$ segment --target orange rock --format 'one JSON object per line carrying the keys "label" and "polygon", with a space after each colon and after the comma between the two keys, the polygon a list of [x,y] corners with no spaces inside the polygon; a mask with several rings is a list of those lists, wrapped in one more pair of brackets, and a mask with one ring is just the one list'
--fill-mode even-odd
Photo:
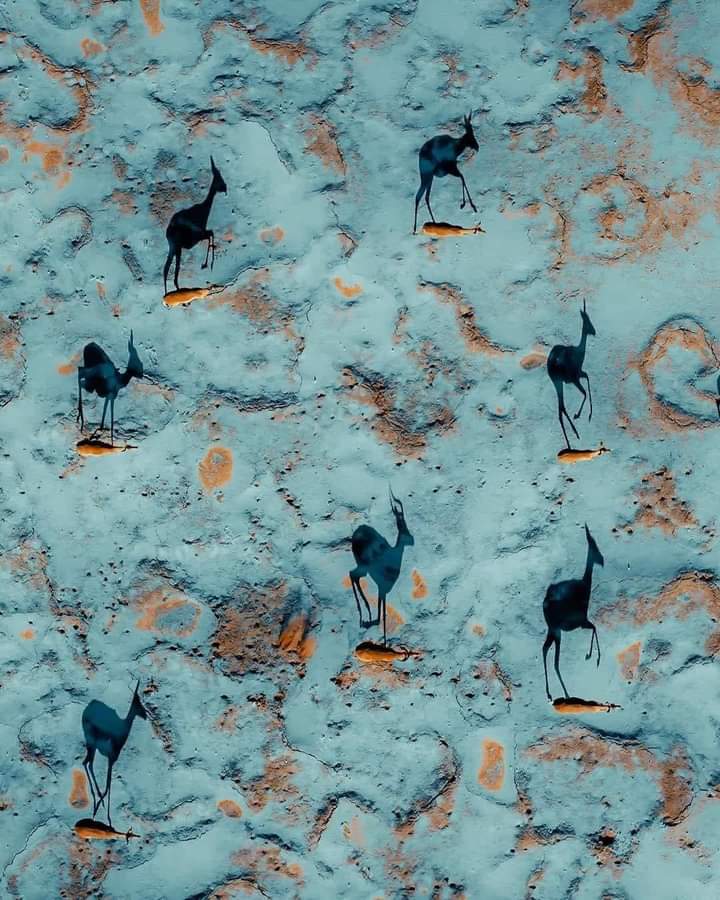
{"label": "orange rock", "polygon": [[35,632],[31,627],[20,632],[20,637],[25,640],[31,640],[35,638]]}
{"label": "orange rock", "polygon": [[362,293],[362,286],[359,284],[347,284],[339,277],[335,277],[333,283],[338,292],[348,299],[352,299]]}
{"label": "orange rock", "polygon": [[415,599],[425,599],[428,595],[427,585],[421,574],[416,570],[412,570],[411,574],[413,585],[412,597]]}
{"label": "orange rock", "polygon": [[234,800],[226,799],[218,802],[217,807],[227,816],[233,818],[238,818],[242,817],[242,809]]}
{"label": "orange rock", "polygon": [[232,452],[227,448],[216,446],[209,449],[206,455],[198,466],[198,476],[205,490],[209,492],[221,488],[230,482],[232,478],[233,466]]}
{"label": "orange rock", "polygon": [[87,789],[87,783],[84,771],[74,768],[72,771],[72,786],[68,801],[71,806],[75,808],[82,808],[89,805],[89,799]]}
{"label": "orange rock", "polygon": [[165,27],[160,18],[160,0],[140,0],[140,4],[145,23],[152,37],[157,37],[163,31]]}
{"label": "orange rock", "polygon": [[636,676],[639,665],[641,650],[641,641],[636,641],[617,654],[617,659],[621,667],[623,678],[628,681],[632,681]]}
{"label": "orange rock", "polygon": [[477,778],[480,784],[488,790],[495,792],[499,791],[504,784],[505,774],[504,748],[502,744],[490,739],[483,739],[483,756]]}

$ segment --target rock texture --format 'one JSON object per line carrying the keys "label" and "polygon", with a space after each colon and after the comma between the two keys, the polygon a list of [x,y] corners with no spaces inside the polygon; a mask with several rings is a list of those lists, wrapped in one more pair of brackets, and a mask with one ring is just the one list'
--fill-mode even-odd
{"label": "rock texture", "polygon": [[[719,363],[720,199],[720,7],[705,0],[338,0],[189,1],[30,0],[4,4],[0,37],[0,168],[3,208],[0,254],[0,610],[0,866],[3,896],[23,898],[330,898],[439,900],[717,898],[720,879],[719,653],[716,490],[708,460],[720,443],[714,384]],[[563,674],[572,694],[622,705],[608,714],[560,716],[544,697],[542,601],[547,584],[583,572],[587,521],[605,557],[590,601],[603,652],[599,667],[585,660],[588,631],[563,637]],[[353,650],[377,632],[360,631],[347,574],[353,563],[348,537],[364,521],[394,540],[387,485],[393,485],[415,539],[388,603],[390,641],[412,651],[396,662],[363,662]],[[83,772],[82,709],[94,697],[125,713],[137,678],[150,718],[136,723],[116,768],[112,794],[115,828],[142,836],[129,842],[83,840],[72,827],[91,813]],[[122,368],[130,329],[147,374],[124,390],[116,405],[118,440],[137,449],[96,459],[76,455],[76,369],[84,343],[95,339]],[[436,218],[486,232],[447,240],[411,234],[418,148],[435,133],[457,134],[470,109],[480,150],[460,163],[480,212],[460,211],[457,179],[437,179],[431,195]],[[582,448],[605,444],[613,452],[562,467],[555,395],[543,365],[551,345],[578,341],[583,298],[598,333],[586,347],[595,413],[578,421]],[[203,199],[212,154],[229,187],[211,211],[218,252],[213,272],[200,270],[204,246],[183,255],[182,286],[227,285],[185,307],[161,303],[166,225],[173,211]],[[102,405],[88,396],[85,418],[97,423]],[[566,390],[571,415],[581,398]]]}

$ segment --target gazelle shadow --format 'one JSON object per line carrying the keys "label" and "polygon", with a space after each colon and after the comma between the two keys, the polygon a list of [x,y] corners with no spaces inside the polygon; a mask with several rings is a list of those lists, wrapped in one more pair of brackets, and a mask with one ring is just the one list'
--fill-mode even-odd
{"label": "gazelle shadow", "polygon": [[[577,346],[557,345],[552,348],[547,358],[547,372],[556,390],[558,401],[558,417],[568,449],[571,449],[563,421],[563,416],[567,419],[575,435],[579,440],[579,434],[565,407],[564,396],[564,384],[573,384],[581,393],[583,398],[580,407],[573,418],[578,419],[584,407],[586,400],[589,400],[589,422],[592,418],[592,399],[589,376],[583,369],[587,337],[596,335],[595,329],[587,313],[585,301],[583,301],[583,308],[580,312],[582,321],[582,330],[580,342]],[[587,382],[587,394],[581,383],[582,378]]]}
{"label": "gazelle shadow", "polygon": [[[378,532],[369,525],[360,525],[352,535],[352,550],[357,566],[349,572],[349,576],[359,615],[361,629],[379,624],[382,613],[383,631],[383,642],[387,645],[386,600],[387,594],[392,590],[400,574],[405,547],[414,546],[414,539],[407,526],[402,503],[389,490],[390,504],[397,526],[397,537],[394,547]],[[373,619],[368,601],[363,591],[360,579],[369,574],[378,588],[377,617]],[[363,620],[360,598],[362,598],[368,616],[368,620]]]}
{"label": "gazelle shadow", "polygon": [[175,213],[172,217],[166,231],[169,250],[164,269],[164,290],[167,295],[167,278],[173,256],[175,260],[174,284],[176,289],[180,291],[178,281],[182,250],[191,248],[201,241],[208,240],[207,254],[202,269],[206,268],[212,250],[211,270],[214,264],[215,249],[214,232],[206,228],[214,198],[217,193],[227,193],[227,187],[211,156],[212,182],[205,200],[200,203]]}
{"label": "gazelle shadow", "polygon": [[582,578],[568,580],[552,584],[548,587],[543,604],[543,613],[548,629],[547,635],[543,646],[543,658],[546,692],[548,699],[552,700],[549,688],[547,672],[547,653],[551,646],[555,645],[554,667],[566,698],[570,698],[559,669],[561,636],[563,631],[571,631],[579,628],[592,630],[590,647],[585,659],[591,659],[594,642],[597,646],[597,666],[600,662],[600,650],[596,627],[588,618],[588,610],[592,584],[592,572],[595,565],[604,566],[604,559],[586,524],[585,531],[588,549],[585,570]]}

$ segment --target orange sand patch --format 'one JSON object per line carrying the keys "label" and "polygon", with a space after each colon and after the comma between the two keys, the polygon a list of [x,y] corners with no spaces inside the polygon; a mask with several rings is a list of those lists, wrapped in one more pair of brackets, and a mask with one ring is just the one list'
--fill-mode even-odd
{"label": "orange sand patch", "polygon": [[623,678],[627,681],[632,681],[637,674],[641,652],[641,642],[637,641],[625,648],[617,654],[617,660],[620,665]]}
{"label": "orange sand patch", "polygon": [[160,18],[160,0],[139,0],[144,19],[151,36],[156,37],[163,31],[165,27]]}
{"label": "orange sand patch", "polygon": [[87,789],[87,781],[84,771],[75,767],[72,771],[72,786],[68,801],[73,808],[82,808],[89,805],[89,799]]}
{"label": "orange sand patch", "polygon": [[585,115],[589,117],[595,117],[604,113],[607,105],[607,92],[603,79],[603,57],[597,50],[591,49],[586,52],[585,63],[575,66],[561,61],[556,78],[560,80],[585,78],[585,90],[578,102]]}
{"label": "orange sand patch", "polygon": [[[720,592],[712,572],[690,571],[681,574],[666,585],[656,597],[621,598],[611,605],[604,607],[595,617],[601,624],[609,624],[616,628],[621,621],[630,621],[637,625],[661,621],[670,616],[682,621],[692,614],[704,610],[714,624],[720,619]],[[705,644],[705,651],[709,656],[720,652],[720,629],[715,628],[708,637]]]}
{"label": "orange sand patch", "polygon": [[720,356],[715,345],[706,331],[700,324],[688,319],[676,319],[662,325],[656,332],[643,350],[637,356],[629,357],[628,367],[637,371],[648,395],[650,417],[663,428],[670,431],[682,431],[689,427],[702,428],[708,425],[700,418],[658,398],[653,373],[653,369],[668,353],[673,346],[678,346],[683,349],[696,354],[699,358],[699,368],[716,369],[720,366]]}
{"label": "orange sand patch", "polygon": [[205,490],[211,492],[224,486],[232,480],[233,462],[232,452],[226,448],[217,446],[209,449],[206,455],[198,466],[198,476]]}
{"label": "orange sand patch", "polygon": [[20,632],[19,636],[24,640],[30,640],[35,639],[36,633],[31,627]]}
{"label": "orange sand patch", "polygon": [[427,583],[420,573],[416,570],[412,570],[411,574],[413,585],[412,597],[417,600],[426,598],[428,595]]}
{"label": "orange sand patch", "polygon": [[67,376],[76,373],[81,360],[81,355],[78,351],[71,359],[68,363],[59,365],[57,367],[57,371],[60,375]]}
{"label": "orange sand patch", "polygon": [[6,147],[2,146],[0,149],[0,164],[7,162],[10,156],[9,151]]}
{"label": "orange sand patch", "polygon": [[17,325],[5,317],[0,314],[0,355],[5,359],[11,360],[15,358],[20,350],[21,344]]}
{"label": "orange sand patch", "polygon": [[545,364],[547,359],[547,351],[538,349],[532,351],[520,360],[520,365],[527,370],[533,369],[541,366]]}
{"label": "orange sand patch", "polygon": [[481,637],[486,634],[486,628],[481,624],[477,623],[473,625],[472,630],[473,634]]}
{"label": "orange sand patch", "polygon": [[454,309],[459,330],[469,352],[480,353],[493,357],[502,355],[511,351],[493,342],[479,327],[476,322],[474,307],[466,301],[460,289],[448,283],[442,283],[420,282],[418,290],[430,291],[440,302],[450,304]]}
{"label": "orange sand patch", "polygon": [[238,707],[234,706],[229,706],[218,718],[215,723],[215,728],[232,734],[236,729],[240,711]]}
{"label": "orange sand patch", "polygon": [[267,243],[278,243],[283,240],[285,233],[281,227],[275,226],[276,227],[261,229],[260,235],[260,239]]}
{"label": "orange sand patch", "polygon": [[[98,296],[101,300],[104,300],[106,296],[106,289],[103,283],[99,281],[96,281],[96,288]],[[79,358],[79,353],[78,356]]]}
{"label": "orange sand patch", "polygon": [[308,621],[306,614],[299,614],[290,619],[280,634],[279,643],[280,650],[285,654],[296,654],[301,660],[306,661],[314,654],[317,644],[316,639],[307,635]]}
{"label": "orange sand patch", "polygon": [[483,757],[477,777],[480,784],[488,790],[495,792],[499,791],[504,784],[505,774],[504,748],[501,743],[488,739],[483,739]]}
{"label": "orange sand patch", "polygon": [[609,21],[612,21],[631,9],[636,0],[581,0],[581,2],[574,7],[573,11],[575,18],[579,15],[585,17],[590,21],[594,21],[600,18],[604,18]]}
{"label": "orange sand patch", "polygon": [[358,847],[364,847],[366,842],[362,827],[361,822],[358,816],[353,816],[350,822],[343,824],[343,833],[346,839]]}
{"label": "orange sand patch", "polygon": [[133,193],[129,191],[123,191],[115,189],[111,195],[111,199],[118,207],[121,212],[125,215],[133,215],[137,213],[137,207],[135,201],[135,197]]}
{"label": "orange sand patch", "polygon": [[638,508],[632,524],[649,528],[658,528],[668,535],[675,536],[679,528],[686,528],[698,525],[697,520],[687,503],[677,498],[677,489],[673,474],[665,467],[642,478],[642,484],[637,494]]}
{"label": "orange sand patch", "polygon": [[346,167],[344,159],[338,145],[334,128],[328,121],[317,115],[311,115],[309,127],[305,130],[306,144],[306,152],[314,155],[319,158],[325,167],[329,168],[342,175],[346,175]]}
{"label": "orange sand patch", "polygon": [[348,299],[352,299],[362,293],[362,286],[359,284],[347,284],[339,277],[334,277],[333,282],[335,287],[341,295]]}
{"label": "orange sand patch", "polygon": [[[136,621],[135,626],[138,630],[151,631],[163,634],[170,634],[179,638],[189,637],[197,626],[201,611],[200,605],[184,597],[168,596],[170,592],[167,587],[161,587],[142,594],[133,600],[132,604],[135,609],[141,612],[140,618]],[[163,625],[162,619],[172,612],[183,608],[192,609],[192,614],[190,622],[184,625]]]}
{"label": "orange sand patch", "polygon": [[584,777],[599,767],[619,768],[629,773],[645,771],[655,778],[662,798],[662,811],[664,824],[675,825],[684,818],[693,799],[692,772],[688,758],[680,747],[675,747],[670,756],[661,761],[645,746],[634,740],[617,741],[582,729],[569,729],[566,733],[557,737],[545,736],[541,742],[528,748],[526,752],[528,756],[546,762],[565,760],[572,760],[580,766],[579,774]]}
{"label": "orange sand patch", "polygon": [[242,817],[242,809],[234,800],[226,799],[218,802],[217,807],[227,816],[233,818],[238,818]]}
{"label": "orange sand patch", "polygon": [[100,43],[89,38],[84,38],[81,42],[81,46],[82,52],[85,58],[89,58],[93,56],[97,55],[105,50],[105,47]]}

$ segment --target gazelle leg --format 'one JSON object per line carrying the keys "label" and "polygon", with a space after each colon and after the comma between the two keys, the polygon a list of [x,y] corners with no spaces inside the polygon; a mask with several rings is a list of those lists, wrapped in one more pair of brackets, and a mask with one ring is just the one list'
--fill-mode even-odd
{"label": "gazelle leg", "polygon": [[78,367],[78,418],[80,422],[80,429],[82,433],[84,426],[84,418],[82,402],[82,390],[81,371]]}
{"label": "gazelle leg", "polygon": [[212,240],[212,232],[208,230],[204,233],[207,240],[206,258],[204,262],[201,267],[203,269],[207,268],[211,248]]}
{"label": "gazelle leg", "polygon": [[424,176],[421,175],[421,183],[416,194],[415,203],[415,214],[413,230],[413,234],[415,234],[417,229],[417,221],[418,207],[423,195],[428,187],[427,180]]}
{"label": "gazelle leg", "polygon": [[583,399],[580,407],[574,417],[575,420],[577,420],[581,414],[583,408],[585,404],[587,398],[587,394],[585,390],[582,386],[578,376],[578,379],[574,383],[577,388],[581,393],[583,395]]}
{"label": "gazelle leg", "polygon": [[548,700],[552,700],[552,698],[549,689],[547,670],[547,654],[554,641],[554,638],[549,632],[543,645],[543,658],[546,692]]}
{"label": "gazelle leg", "polygon": [[569,695],[562,678],[559,667],[560,653],[560,634],[555,636],[555,650],[554,667],[557,675],[566,697],[569,698]]}
{"label": "gazelle leg", "polygon": [[[359,616],[359,624],[362,629],[368,627],[368,623],[363,620],[362,611],[360,603],[360,599],[358,593],[355,579],[351,574],[350,576],[353,593],[355,598]],[[369,621],[370,613],[368,608],[368,619]]]}
{"label": "gazelle leg", "polygon": [[91,752],[88,748],[83,764],[83,766],[88,782],[93,803],[93,816],[95,815],[98,803],[96,793],[93,784],[93,780],[90,774],[89,765],[92,760]]}
{"label": "gazelle leg", "polygon": [[94,768],[93,764],[94,760],[94,751],[88,763],[88,768],[94,784],[97,797],[93,813],[93,817],[95,815],[99,806],[104,805],[104,798],[100,789],[94,772]]}
{"label": "gazelle leg", "polygon": [[99,431],[104,428],[104,424],[108,405],[109,401],[109,397],[106,397],[104,403],[102,417]]}
{"label": "gazelle leg", "polygon": [[590,659],[592,655],[593,642],[595,642],[597,649],[597,661],[596,665],[599,666],[601,654],[599,644],[599,638],[597,634],[597,630],[593,623],[588,620],[581,626],[585,629],[591,629],[592,631],[590,648],[585,658]]}
{"label": "gazelle leg", "polygon": [[164,267],[164,290],[167,295],[167,278],[169,271],[171,263],[172,258],[176,251],[174,245],[170,242],[167,258]]}
{"label": "gazelle leg", "polygon": [[467,197],[467,199],[474,212],[477,212],[477,209],[472,199],[468,189],[463,174],[459,173],[463,189],[463,201],[461,204],[461,208],[464,208],[465,202],[465,194]]}
{"label": "gazelle leg", "polygon": [[111,446],[114,442],[114,405],[115,399],[114,397],[110,399],[111,430]]}
{"label": "gazelle leg", "polygon": [[215,253],[216,247],[214,237],[214,232],[211,232],[211,236],[212,250],[210,268],[213,269],[214,265]]}
{"label": "gazelle leg", "polygon": [[178,278],[180,269],[181,253],[181,248],[177,248],[175,252],[175,265],[174,282],[176,290],[179,290]]}
{"label": "gazelle leg", "polygon": [[584,371],[580,371],[580,378],[584,378],[586,380],[588,393],[589,403],[589,414],[588,421],[591,421],[592,417],[592,397],[591,393],[589,376]]}
{"label": "gazelle leg", "polygon": [[350,573],[351,582],[358,590],[367,611],[368,619],[368,626],[372,621],[372,615],[369,603],[361,585],[360,578],[364,576],[367,572],[357,567]]}
{"label": "gazelle leg", "polygon": [[384,594],[379,594],[378,601],[378,620],[380,616],[380,607],[382,604],[383,635],[383,643],[385,647],[387,644],[386,611],[386,598]]}
{"label": "gazelle leg", "polygon": [[106,806],[108,822],[109,826],[112,828],[110,806],[110,796],[112,773],[112,762],[108,761],[106,785],[105,791],[102,797],[107,797],[107,804]]}
{"label": "gazelle leg", "polygon": [[432,179],[426,188],[425,196],[426,204],[432,220],[434,222],[436,221],[430,205],[430,195],[432,184]]}

